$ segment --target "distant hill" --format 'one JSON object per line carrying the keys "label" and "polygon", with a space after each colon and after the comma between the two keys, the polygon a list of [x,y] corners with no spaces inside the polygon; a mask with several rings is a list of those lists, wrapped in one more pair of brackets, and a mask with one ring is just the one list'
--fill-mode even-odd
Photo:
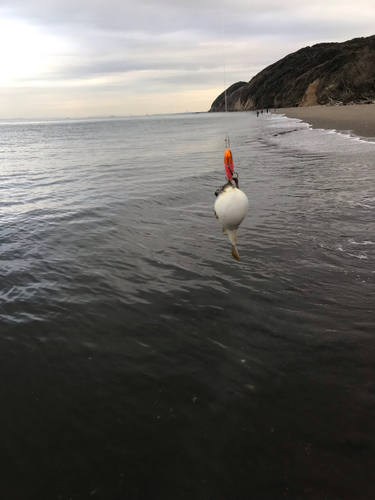
{"label": "distant hill", "polygon": [[[248,82],[239,82],[232,85],[227,89],[227,105],[228,111],[239,111],[256,109],[334,104],[342,105],[375,102],[375,35],[364,38],[358,38],[340,43],[322,43],[300,49],[264,69]],[[224,92],[212,102],[210,112],[225,111],[225,99]]]}

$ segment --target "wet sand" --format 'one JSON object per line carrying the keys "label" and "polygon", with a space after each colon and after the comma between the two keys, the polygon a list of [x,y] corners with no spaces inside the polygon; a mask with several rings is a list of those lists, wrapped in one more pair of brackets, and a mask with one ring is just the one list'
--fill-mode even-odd
{"label": "wet sand", "polygon": [[309,124],[314,128],[333,129],[340,131],[349,131],[358,136],[363,137],[375,137],[375,104],[364,105],[332,106],[315,106],[307,107],[285,108],[277,110],[277,113],[284,114],[290,118],[297,118]]}

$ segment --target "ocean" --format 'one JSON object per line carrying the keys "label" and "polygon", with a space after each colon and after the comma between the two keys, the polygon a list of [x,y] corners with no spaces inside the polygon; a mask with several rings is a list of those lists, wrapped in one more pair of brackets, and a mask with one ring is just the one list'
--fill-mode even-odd
{"label": "ocean", "polygon": [[[375,142],[324,130],[314,130],[304,123],[280,115],[250,112],[50,121],[12,121],[0,123],[0,419],[1,453],[0,498],[6,500],[237,500],[369,500],[375,497]],[[225,183],[223,156],[228,133],[241,188],[249,198],[249,211],[238,232],[239,264],[231,256],[230,243],[214,216],[215,190]]]}

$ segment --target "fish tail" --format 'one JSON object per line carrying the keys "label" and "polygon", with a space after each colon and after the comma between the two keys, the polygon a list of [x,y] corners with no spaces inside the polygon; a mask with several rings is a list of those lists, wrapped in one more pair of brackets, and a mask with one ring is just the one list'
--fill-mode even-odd
{"label": "fish tail", "polygon": [[238,261],[240,261],[240,259],[238,251],[236,245],[231,244],[233,245],[231,245],[231,250],[233,258]]}

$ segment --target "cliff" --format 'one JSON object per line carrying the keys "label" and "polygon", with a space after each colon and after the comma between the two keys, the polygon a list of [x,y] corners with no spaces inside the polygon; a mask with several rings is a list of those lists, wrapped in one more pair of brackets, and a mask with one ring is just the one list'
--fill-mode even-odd
{"label": "cliff", "polygon": [[[248,83],[239,82],[227,88],[227,103],[228,111],[239,111],[256,109],[334,104],[347,105],[345,104],[375,102],[375,35],[364,38],[358,38],[340,43],[322,43],[300,49],[269,66],[252,78]],[[225,110],[224,91],[212,104],[210,112]]]}

